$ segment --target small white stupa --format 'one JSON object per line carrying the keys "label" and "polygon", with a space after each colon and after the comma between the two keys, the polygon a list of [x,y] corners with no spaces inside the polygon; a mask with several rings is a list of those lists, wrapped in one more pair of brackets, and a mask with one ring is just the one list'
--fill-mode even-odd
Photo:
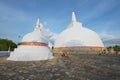
{"label": "small white stupa", "polygon": [[82,26],[82,23],[78,22],[76,19],[75,13],[73,11],[72,14],[72,20],[68,26],[67,29],[66,29],[62,32],[60,34],[57,38],[55,42],[55,46],[53,47],[58,48],[67,48],[72,47],[87,48],[103,48],[104,46],[101,40],[97,34],[97,33],[87,28]]}
{"label": "small white stupa", "polygon": [[48,45],[48,41],[50,37],[48,32],[48,35],[46,35],[47,33],[43,31],[40,27],[40,19],[38,18],[36,25],[33,32],[26,34],[23,38],[20,44],[14,51],[10,53],[10,58],[9,56],[8,60],[19,61],[32,61],[41,60],[45,60],[52,59],[53,57],[53,53],[49,50]]}

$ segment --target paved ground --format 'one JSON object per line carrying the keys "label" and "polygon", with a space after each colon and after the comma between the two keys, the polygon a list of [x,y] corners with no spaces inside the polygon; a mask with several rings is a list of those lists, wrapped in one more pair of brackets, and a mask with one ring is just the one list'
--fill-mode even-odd
{"label": "paved ground", "polygon": [[60,57],[56,59],[43,61],[38,61],[26,62],[22,62],[8,61],[7,62],[6,57],[0,57],[0,80],[120,80],[120,55],[91,55],[83,54],[79,55],[75,54],[77,55],[71,55],[69,59],[68,59],[64,57]]}

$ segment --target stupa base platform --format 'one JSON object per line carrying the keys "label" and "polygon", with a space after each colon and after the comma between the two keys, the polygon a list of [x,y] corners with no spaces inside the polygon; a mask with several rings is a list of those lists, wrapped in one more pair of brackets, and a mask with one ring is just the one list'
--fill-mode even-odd
{"label": "stupa base platform", "polygon": [[71,54],[97,54],[105,48],[99,47],[61,47],[59,48],[54,48],[53,52],[55,53],[59,53],[64,52],[62,53],[66,52],[69,52]]}
{"label": "stupa base platform", "polygon": [[53,58],[53,54],[52,53],[48,48],[49,47],[43,46],[20,46],[14,50],[15,51],[10,53],[10,58],[9,56],[8,60],[17,61],[34,61],[45,60],[52,59]]}

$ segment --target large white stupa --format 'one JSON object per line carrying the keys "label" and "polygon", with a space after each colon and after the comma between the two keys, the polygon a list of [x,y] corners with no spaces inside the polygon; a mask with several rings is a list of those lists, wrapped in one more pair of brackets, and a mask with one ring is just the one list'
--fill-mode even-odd
{"label": "large white stupa", "polygon": [[23,38],[20,44],[14,51],[10,53],[10,58],[9,56],[8,60],[19,61],[32,61],[41,60],[45,60],[52,59],[53,57],[53,55],[51,51],[49,50],[48,45],[48,41],[51,35],[50,35],[40,28],[40,19],[38,18],[36,25],[33,32],[26,34]]}
{"label": "large white stupa", "polygon": [[66,29],[62,32],[60,34],[57,38],[55,42],[55,46],[53,47],[58,48],[66,48],[73,47],[71,48],[75,47],[90,48],[103,48],[104,46],[101,40],[97,34],[97,33],[87,28],[82,26],[82,23],[78,22],[76,19],[75,13],[73,11],[72,14],[72,20],[68,26],[67,29]]}

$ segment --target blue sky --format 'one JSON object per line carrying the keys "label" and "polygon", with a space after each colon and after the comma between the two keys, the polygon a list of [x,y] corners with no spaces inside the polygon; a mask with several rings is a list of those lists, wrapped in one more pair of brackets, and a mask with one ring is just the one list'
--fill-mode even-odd
{"label": "blue sky", "polygon": [[20,41],[21,40],[17,37],[20,35],[22,37],[26,34],[32,31],[33,31],[34,27],[36,23],[37,17],[40,16],[40,20],[45,29],[50,29],[53,33],[58,34],[68,27],[66,26],[70,23],[71,19],[71,14],[74,9],[76,16],[76,17],[79,22],[82,22],[83,26],[93,30],[93,31],[97,32],[100,37],[104,40],[115,38],[120,38],[119,33],[120,35],[120,0],[0,0],[0,38],[5,38],[10,39],[16,42]]}

